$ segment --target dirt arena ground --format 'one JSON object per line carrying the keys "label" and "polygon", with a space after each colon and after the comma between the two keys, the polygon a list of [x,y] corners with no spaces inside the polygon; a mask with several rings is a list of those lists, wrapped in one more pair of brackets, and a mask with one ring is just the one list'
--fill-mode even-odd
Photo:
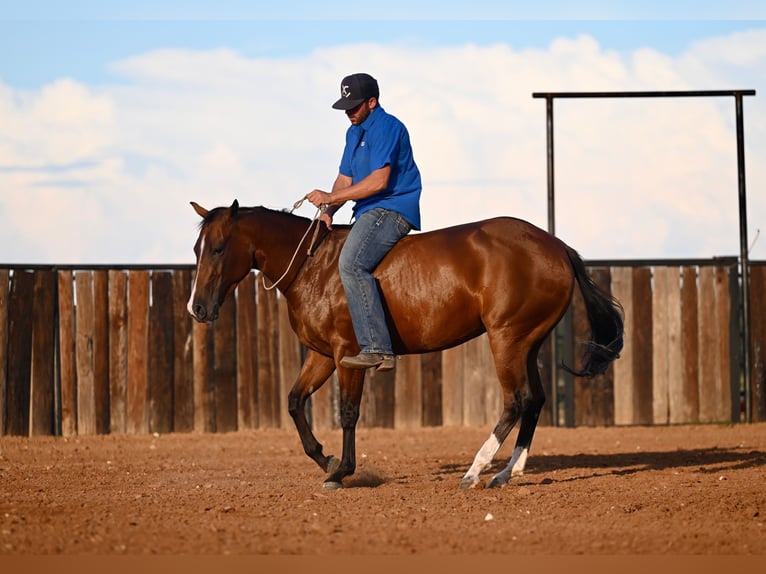
{"label": "dirt arena ground", "polygon": [[[358,470],[341,491],[322,491],[323,473],[303,454],[295,431],[252,431],[218,435],[102,436],[67,438],[0,438],[0,557],[35,555],[370,555],[423,555],[427,556],[501,554],[532,555],[766,555],[766,424],[729,426],[691,426],[648,428],[539,428],[525,474],[503,489],[459,491],[458,484],[490,428],[436,428],[412,430],[359,429],[357,444]],[[340,453],[340,431],[318,433],[327,453]],[[504,465],[512,449],[511,438],[499,454]]]}

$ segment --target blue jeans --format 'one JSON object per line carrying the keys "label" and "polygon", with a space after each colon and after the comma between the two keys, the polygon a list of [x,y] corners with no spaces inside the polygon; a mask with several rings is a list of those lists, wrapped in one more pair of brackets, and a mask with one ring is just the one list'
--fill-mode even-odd
{"label": "blue jeans", "polygon": [[371,274],[384,257],[400,239],[409,233],[411,228],[407,221],[397,212],[378,207],[366,212],[355,221],[340,253],[339,262],[340,276],[346,295],[356,337],[362,353],[372,353],[393,354],[391,341],[385,319],[384,311],[376,280]]}

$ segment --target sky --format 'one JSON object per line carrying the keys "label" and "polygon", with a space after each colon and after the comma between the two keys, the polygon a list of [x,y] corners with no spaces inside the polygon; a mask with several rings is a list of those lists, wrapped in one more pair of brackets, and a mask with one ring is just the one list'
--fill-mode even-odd
{"label": "sky", "polygon": [[[757,95],[743,97],[746,179],[747,243],[751,260],[766,260],[766,145],[766,7],[759,1],[603,2],[547,2],[543,7],[517,1],[392,1],[359,6],[303,0],[264,3],[241,0],[128,2],[0,0],[0,264],[191,264],[199,219],[189,204],[191,200],[209,208],[233,203],[288,209],[313,188],[329,190],[337,173],[348,119],[333,108],[342,76],[364,70],[379,79],[382,107],[407,125],[423,180],[422,231],[508,214],[548,228],[545,100],[531,96],[537,92],[755,90]],[[589,259],[703,258],[740,255],[740,234],[734,97],[711,98],[556,99],[554,103],[555,179],[555,233]],[[350,222],[349,205],[336,214],[335,222]],[[312,218],[315,209],[306,202],[296,213]]]}

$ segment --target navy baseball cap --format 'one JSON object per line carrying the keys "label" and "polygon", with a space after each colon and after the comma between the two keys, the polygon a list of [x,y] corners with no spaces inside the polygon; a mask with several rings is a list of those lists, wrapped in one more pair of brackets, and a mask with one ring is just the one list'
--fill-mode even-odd
{"label": "navy baseball cap", "polygon": [[371,76],[365,73],[357,73],[344,77],[340,86],[341,97],[332,106],[332,108],[342,110],[350,110],[372,97],[379,98],[379,90],[377,81]]}

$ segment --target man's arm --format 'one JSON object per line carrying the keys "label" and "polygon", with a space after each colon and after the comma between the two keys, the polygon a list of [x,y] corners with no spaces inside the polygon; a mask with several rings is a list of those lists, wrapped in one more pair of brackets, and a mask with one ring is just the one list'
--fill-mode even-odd
{"label": "man's arm", "polygon": [[342,204],[349,200],[358,200],[373,196],[383,190],[387,187],[391,169],[389,164],[370,173],[367,177],[352,185],[352,179],[346,175],[339,174],[328,197],[326,202],[330,205]]}
{"label": "man's arm", "polygon": [[360,200],[375,195],[386,188],[390,174],[390,165],[371,172],[367,177],[352,185],[352,178],[339,173],[330,193],[317,189],[313,190],[306,197],[312,204],[318,207],[323,204],[328,205],[328,212],[335,213],[347,200]]}
{"label": "man's arm", "polygon": [[312,204],[318,207],[326,205],[326,210],[320,219],[325,222],[327,228],[331,228],[332,216],[349,200],[359,200],[375,195],[386,188],[390,174],[390,164],[372,172],[366,177],[355,184],[350,176],[339,173],[330,193],[316,189],[305,196]]}

